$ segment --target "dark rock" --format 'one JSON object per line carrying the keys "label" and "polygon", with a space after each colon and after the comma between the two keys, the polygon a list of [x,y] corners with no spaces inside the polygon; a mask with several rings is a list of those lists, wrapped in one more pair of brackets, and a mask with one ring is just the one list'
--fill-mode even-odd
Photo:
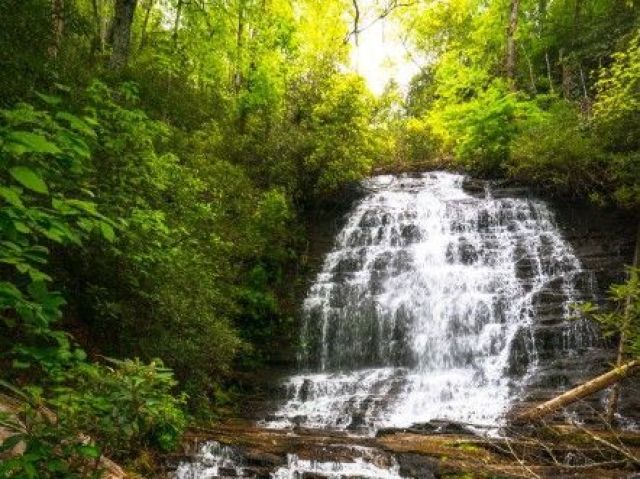
{"label": "dark rock", "polygon": [[238,475],[236,469],[231,467],[219,467],[218,470],[218,475],[222,477],[237,477]]}
{"label": "dark rock", "polygon": [[300,389],[300,393],[299,393],[301,402],[305,402],[308,401],[310,397],[311,390],[313,386],[312,381],[309,379],[305,379]]}
{"label": "dark rock", "polygon": [[467,265],[475,263],[478,259],[478,253],[475,247],[463,238],[461,238],[458,248],[459,255],[461,263]]}
{"label": "dark rock", "polygon": [[520,328],[517,332],[513,340],[509,356],[509,360],[507,372],[510,377],[522,377],[527,372],[531,359],[530,351],[532,344],[532,338],[528,330],[524,328]]}
{"label": "dark rock", "polygon": [[243,477],[247,478],[264,479],[272,479],[272,469],[267,467],[247,467],[243,469]]}
{"label": "dark rock", "polygon": [[415,424],[406,430],[410,432],[425,434],[474,434],[474,431],[464,424],[456,421],[442,420],[435,419],[428,422]]}
{"label": "dark rock", "polygon": [[530,192],[527,188],[517,187],[501,187],[497,188],[492,188],[491,193],[492,197],[497,198],[525,197],[529,196]]}
{"label": "dark rock", "polygon": [[281,466],[286,464],[286,458],[284,457],[273,454],[266,452],[262,452],[253,450],[249,450],[243,453],[243,457],[245,461],[248,466],[252,466],[267,468],[273,468]]}
{"label": "dark rock", "polygon": [[302,479],[326,479],[330,476],[324,473],[318,472],[305,471],[302,475]]}
{"label": "dark rock", "polygon": [[402,227],[401,232],[401,236],[405,245],[417,242],[421,239],[421,235],[419,227],[415,224],[409,224],[411,225],[406,225]]}
{"label": "dark rock", "polygon": [[379,212],[375,211],[368,211],[363,214],[359,223],[359,226],[363,228],[379,226],[380,224],[380,217]]}
{"label": "dark rock", "polygon": [[354,431],[362,428],[366,426],[364,412],[359,411],[354,413],[351,417],[351,421],[347,427],[348,430]]}
{"label": "dark rock", "polygon": [[294,417],[293,416],[292,422],[294,425],[299,426],[303,424],[307,421],[307,416],[305,415],[298,415]]}
{"label": "dark rock", "polygon": [[410,453],[405,454],[400,454],[396,456],[399,466],[399,471],[401,476],[419,479],[436,479],[439,475],[439,461],[434,458],[418,454]]}
{"label": "dark rock", "polygon": [[474,178],[466,177],[462,183],[462,187],[464,191],[474,196],[480,196],[484,197],[487,188],[489,183],[485,180],[478,179]]}

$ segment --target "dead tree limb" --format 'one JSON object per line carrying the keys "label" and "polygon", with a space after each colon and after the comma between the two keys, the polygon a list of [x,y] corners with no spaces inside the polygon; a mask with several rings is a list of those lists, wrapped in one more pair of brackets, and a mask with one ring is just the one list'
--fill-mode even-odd
{"label": "dead tree limb", "polygon": [[352,0],[355,14],[354,19],[354,28],[348,32],[344,39],[344,43],[347,44],[353,35],[357,40],[358,35],[370,28],[378,22],[383,20],[393,13],[397,9],[410,7],[416,5],[418,1],[409,1],[404,3],[398,0],[394,0],[384,7],[384,9],[372,20],[368,23],[362,26],[362,21],[363,14],[356,0]]}
{"label": "dead tree limb", "polygon": [[633,463],[637,466],[640,466],[640,459],[636,457],[624,447],[618,446],[595,434],[591,431],[587,429],[576,423],[573,423],[574,426],[582,432],[589,436],[592,440],[604,446],[617,452]]}
{"label": "dead tree limb", "polygon": [[535,421],[540,419],[558,410],[579,400],[604,389],[632,374],[640,370],[640,360],[634,360],[615,368],[608,372],[564,393],[546,402],[524,412],[515,417],[514,422],[519,423]]}

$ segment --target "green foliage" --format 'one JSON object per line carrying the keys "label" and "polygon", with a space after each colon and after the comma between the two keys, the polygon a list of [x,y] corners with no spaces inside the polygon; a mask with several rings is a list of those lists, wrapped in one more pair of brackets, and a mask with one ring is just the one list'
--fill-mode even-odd
{"label": "green foliage", "polygon": [[608,68],[602,69],[597,85],[598,93],[597,100],[594,106],[594,115],[600,132],[609,144],[617,151],[640,148],[638,113],[640,109],[640,30],[637,30],[625,50],[617,52],[613,55],[613,64]]}
{"label": "green foliage", "polygon": [[[15,109],[0,111],[3,121],[0,127],[0,145],[2,168],[0,195],[2,199],[0,206],[0,263],[4,266],[5,280],[0,285],[0,307],[2,311],[3,351],[10,353],[19,369],[34,366],[50,371],[76,358],[66,334],[53,328],[53,324],[61,317],[61,307],[65,302],[60,293],[50,290],[48,285],[53,280],[45,269],[49,259],[50,245],[78,245],[92,234],[108,239],[113,239],[113,223],[98,211],[89,191],[82,182],[82,174],[89,168],[88,143],[96,136],[89,124],[91,120],[63,111],[53,112],[38,110],[27,104],[20,104]],[[13,341],[18,336],[21,342]]]}
{"label": "green foliage", "polygon": [[581,312],[596,320],[602,327],[604,333],[609,336],[615,335],[623,339],[624,343],[622,347],[625,354],[630,354],[636,357],[640,357],[640,270],[632,267],[629,272],[629,278],[625,283],[612,285],[609,291],[609,299],[614,306],[603,311],[591,303],[587,303],[580,306]]}
{"label": "green foliage", "polygon": [[[170,371],[154,364],[146,366],[136,361],[117,362],[115,370],[86,362],[86,354],[74,345],[71,336],[54,325],[62,318],[63,294],[48,289],[52,281],[50,261],[52,247],[77,249],[90,240],[109,248],[115,240],[115,223],[101,213],[90,188],[92,168],[91,146],[98,138],[93,109],[81,115],[58,109],[63,103],[59,97],[40,94],[41,100],[53,110],[38,110],[26,103],[1,112],[0,147],[2,162],[0,217],[0,260],[5,280],[0,283],[2,364],[12,364],[2,376],[23,381],[37,378],[41,386],[29,386],[23,391],[10,389],[24,405],[22,422],[17,416],[3,416],[2,425],[15,433],[1,444],[5,452],[20,443],[25,445],[24,453],[3,462],[0,471],[3,477],[99,477],[98,460],[102,452],[118,455],[143,447],[170,448],[176,444],[185,422],[180,407],[185,399],[172,397],[169,392],[175,384]],[[83,439],[87,433],[92,437],[91,441]]]}
{"label": "green foliage", "polygon": [[56,375],[55,384],[47,396],[37,386],[21,390],[9,387],[15,399],[22,404],[20,414],[0,416],[0,423],[10,434],[0,447],[0,452],[10,451],[13,447],[22,445],[25,449],[23,453],[0,463],[0,476],[8,478],[80,478],[101,477],[103,467],[99,461],[102,456],[120,458],[129,456],[131,451],[152,447],[162,451],[172,450],[177,444],[185,424],[185,417],[181,409],[184,399],[172,396],[171,392],[176,384],[170,370],[163,368],[161,363],[142,364],[138,361],[111,361],[112,367],[86,363],[81,363]]}
{"label": "green foliage", "polygon": [[476,175],[495,176],[503,172],[504,164],[510,157],[511,144],[518,132],[517,122],[537,114],[533,106],[519,100],[516,95],[509,93],[503,81],[494,81],[485,89],[480,90],[474,98],[460,103],[448,105],[430,118],[435,131],[446,131],[445,144],[451,143],[454,154],[467,170]]}
{"label": "green foliage", "polygon": [[[639,101],[640,35],[637,28],[638,6],[625,0],[582,2],[565,1],[549,2],[454,0],[407,8],[401,18],[415,47],[431,57],[430,65],[413,79],[406,109],[414,125],[428,124],[423,134],[435,140],[438,146],[431,157],[453,157],[456,163],[472,174],[507,177],[563,196],[588,197],[599,203],[612,203],[631,209],[639,205],[638,157],[640,132]],[[518,4],[518,15],[514,24],[515,68],[510,76],[506,70],[507,42],[504,35],[512,6]]]}
{"label": "green foliage", "polygon": [[166,452],[173,450],[178,444],[185,426],[185,416],[181,408],[186,399],[184,395],[175,397],[171,394],[177,384],[170,369],[164,367],[160,361],[153,361],[148,365],[136,360],[121,360],[107,359],[111,366],[83,363],[64,373],[53,390],[55,396],[50,402],[57,414],[60,422],[66,422],[66,427],[87,434],[99,444],[103,453],[110,457],[119,458],[126,457],[133,451],[150,448]]}
{"label": "green foliage", "polygon": [[[109,70],[114,2],[65,1],[62,13],[51,9],[56,2],[11,0],[0,3],[0,85],[3,107],[0,120],[0,377],[28,386],[25,398],[28,430],[20,432],[29,452],[2,465],[11,477],[73,477],[93,473],[87,464],[103,453],[127,460],[143,448],[166,450],[174,446],[184,425],[184,395],[170,396],[174,386],[189,393],[189,407],[203,415],[231,406],[237,369],[252,370],[266,361],[289,361],[294,309],[298,253],[305,247],[304,219],[375,168],[412,169],[444,164],[485,176],[502,175],[561,194],[581,195],[634,208],[640,204],[640,182],[637,6],[626,0],[521,2],[514,39],[517,47],[516,70],[508,80],[504,69],[509,1],[458,0],[413,3],[397,11],[413,45],[429,54],[429,63],[413,81],[406,102],[394,84],[378,99],[369,93],[361,77],[347,71],[349,26],[343,20],[351,4],[342,0],[179,2],[137,2],[127,68]],[[142,360],[120,360],[107,366],[89,362],[70,331],[92,352]],[[59,418],[53,422],[41,407],[50,406]],[[177,385],[162,363],[175,370]]]}
{"label": "green foliage", "polygon": [[601,194],[602,182],[605,177],[606,165],[604,154],[574,105],[566,101],[551,100],[551,105],[540,117],[526,123],[522,128],[522,132],[514,143],[512,156],[507,164],[507,174],[516,180],[533,185],[552,194],[567,193],[580,197]]}
{"label": "green foliage", "polygon": [[314,139],[313,150],[304,163],[305,174],[311,176],[312,184],[319,192],[333,192],[341,185],[361,179],[370,171],[372,164],[373,149],[367,126],[370,122],[372,101],[367,96],[366,87],[362,78],[355,76],[333,77],[328,90],[323,93],[321,98],[310,114],[311,133]]}

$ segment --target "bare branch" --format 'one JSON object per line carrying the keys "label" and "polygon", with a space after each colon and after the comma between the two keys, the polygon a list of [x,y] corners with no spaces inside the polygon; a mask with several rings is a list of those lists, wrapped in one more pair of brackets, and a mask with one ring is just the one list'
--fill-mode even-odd
{"label": "bare branch", "polygon": [[399,0],[393,0],[385,6],[383,10],[369,23],[361,27],[359,25],[361,13],[356,0],[352,0],[355,12],[354,23],[354,27],[346,36],[344,42],[348,43],[349,39],[353,36],[355,37],[357,46],[357,38],[359,34],[370,28],[378,22],[384,19],[396,10],[400,8],[410,7],[417,4],[418,0],[401,3]]}

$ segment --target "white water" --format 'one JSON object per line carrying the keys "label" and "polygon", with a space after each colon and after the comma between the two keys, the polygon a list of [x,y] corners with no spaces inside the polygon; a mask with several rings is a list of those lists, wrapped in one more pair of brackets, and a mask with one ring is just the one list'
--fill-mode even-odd
{"label": "white water", "polygon": [[287,456],[287,465],[279,468],[270,476],[274,479],[299,479],[308,473],[313,476],[331,479],[354,478],[381,479],[400,479],[399,467],[393,457],[389,463],[388,458],[371,449],[361,447],[357,448],[353,447],[352,452],[355,456],[351,462],[323,461],[301,459],[293,453]]}
{"label": "white water", "polygon": [[[507,374],[514,338],[519,330],[526,331],[535,314],[535,298],[553,281],[563,296],[565,316],[576,294],[575,281],[581,271],[580,263],[555,226],[553,215],[543,202],[524,198],[492,198],[489,191],[482,197],[471,196],[462,189],[462,176],[445,173],[431,173],[418,177],[378,176],[365,185],[371,192],[351,212],[304,303],[303,362],[310,371],[292,377],[287,381],[288,399],[268,424],[273,427],[300,426],[361,430],[389,426],[403,427],[437,418],[492,425],[498,423],[516,394],[518,379]],[[530,338],[526,342],[530,373],[535,366],[536,343]]]}
{"label": "white water", "polygon": [[[353,207],[304,302],[303,352],[300,359],[305,371],[286,381],[287,399],[266,425],[281,429],[294,425],[330,429],[347,429],[368,433],[385,426],[403,427],[437,418],[497,426],[524,382],[535,373],[538,354],[550,345],[537,344],[531,329],[534,321],[562,322],[551,348],[569,354],[592,344],[596,335],[584,322],[564,323],[571,303],[582,298],[578,282],[585,278],[579,261],[555,225],[554,216],[544,202],[525,198],[493,198],[490,191],[473,196],[462,190],[463,177],[445,173],[431,173],[416,177],[377,176],[366,183],[370,193]],[[349,462],[302,459],[290,453],[286,464],[269,473],[273,479],[293,479],[301,477],[395,479],[402,476],[394,459],[373,449],[353,447]],[[232,477],[257,477],[237,450],[209,441],[191,461],[182,463],[173,475],[177,479],[202,479]]]}
{"label": "white water", "polygon": [[198,453],[193,456],[191,462],[182,462],[173,474],[173,479],[209,479],[221,477],[245,477],[243,468],[244,462],[240,454],[234,449],[230,447],[222,445],[215,441],[210,441],[201,445]]}
{"label": "white water", "polygon": [[[272,479],[298,479],[303,477],[307,474],[328,479],[337,479],[351,477],[373,479],[400,479],[399,466],[392,457],[370,448],[355,446],[335,446],[344,448],[343,453],[347,451],[352,458],[350,462],[336,461],[324,461],[300,458],[294,454],[287,454],[287,464],[277,468],[269,474]],[[239,477],[252,479],[257,476],[256,471],[247,466],[246,462],[237,449],[222,445],[215,441],[208,441],[200,446],[199,452],[192,457],[190,462],[182,462],[172,474],[173,479],[203,479],[234,478]],[[331,444],[323,449],[332,449]]]}

